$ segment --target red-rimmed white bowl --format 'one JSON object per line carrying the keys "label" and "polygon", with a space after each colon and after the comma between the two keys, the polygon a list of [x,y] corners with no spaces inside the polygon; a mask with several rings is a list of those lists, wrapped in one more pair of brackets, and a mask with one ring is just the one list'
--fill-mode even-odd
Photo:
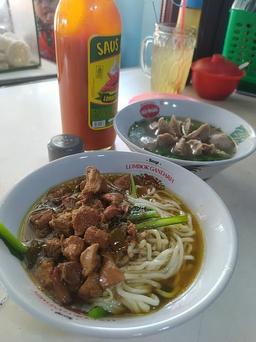
{"label": "red-rimmed white bowl", "polygon": [[[157,156],[175,163],[184,167],[198,175],[201,178],[206,180],[227,167],[247,157],[256,150],[256,134],[252,126],[240,117],[231,112],[216,106],[197,101],[193,101],[189,99],[184,99],[179,97],[149,99],[141,101],[136,101],[118,112],[114,119],[114,125],[116,133],[121,139],[130,149],[130,150],[148,154],[152,156]],[[144,118],[149,119],[161,116],[170,116],[174,114],[177,117],[185,118],[189,117],[193,119],[208,123],[223,130],[227,134],[231,136],[236,141],[237,147],[236,152],[232,158],[218,161],[194,161],[178,159],[161,156],[146,150],[130,141],[129,136],[129,130],[133,123]]]}
{"label": "red-rimmed white bowl", "polygon": [[35,317],[41,319],[58,328],[82,334],[105,338],[123,338],[153,334],[178,325],[193,317],[206,308],[218,297],[230,279],[235,265],[237,252],[237,240],[236,233],[232,219],[225,205],[218,195],[207,184],[187,170],[166,160],[144,154],[129,152],[93,152],[74,155],[54,161],[33,172],[16,184],[2,202],[0,206],[0,220],[17,236],[22,219],[32,203],[36,200],[51,187],[69,179],[82,175],[87,166],[94,165],[102,172],[127,173],[139,174],[144,173],[157,177],[171,191],[180,197],[197,217],[203,233],[205,249],[202,266],[195,280],[185,293],[159,310],[146,315],[114,318],[113,317],[96,320],[90,319],[82,314],[77,314],[62,307],[54,302],[38,289],[22,266],[19,260],[13,257],[0,239],[0,278],[12,298]]}

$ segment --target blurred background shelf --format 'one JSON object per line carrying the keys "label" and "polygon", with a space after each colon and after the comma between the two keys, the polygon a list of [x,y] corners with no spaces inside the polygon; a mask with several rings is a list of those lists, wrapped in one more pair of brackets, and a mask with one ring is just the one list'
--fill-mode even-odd
{"label": "blurred background shelf", "polygon": [[56,64],[45,59],[41,58],[41,66],[34,68],[23,70],[15,71],[0,73],[0,86],[7,86],[22,83],[30,82],[57,77],[57,69]]}

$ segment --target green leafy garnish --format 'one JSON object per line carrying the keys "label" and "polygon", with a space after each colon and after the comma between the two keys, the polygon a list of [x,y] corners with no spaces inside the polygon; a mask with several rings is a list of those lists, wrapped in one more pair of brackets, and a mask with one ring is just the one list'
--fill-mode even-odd
{"label": "green leafy garnish", "polygon": [[154,210],[147,210],[143,209],[141,210],[133,213],[132,211],[131,213],[128,217],[129,220],[133,222],[137,222],[143,220],[154,218],[157,218],[161,216]]}
{"label": "green leafy garnish", "polygon": [[171,225],[183,223],[187,223],[188,222],[188,218],[187,215],[177,215],[179,216],[175,216],[165,217],[157,219],[149,220],[136,224],[136,226],[137,230],[159,228]]}
{"label": "green leafy garnish", "polygon": [[131,190],[130,195],[135,198],[137,198],[137,190],[134,178],[132,174],[130,175],[131,183]]}
{"label": "green leafy garnish", "polygon": [[87,314],[90,318],[97,319],[105,317],[110,313],[101,307],[97,306],[95,307],[94,307],[87,312]]}
{"label": "green leafy garnish", "polygon": [[12,254],[21,260],[23,260],[26,253],[27,253],[28,247],[26,246],[21,242],[6,228],[4,224],[0,223],[0,237],[3,241],[11,253]]}

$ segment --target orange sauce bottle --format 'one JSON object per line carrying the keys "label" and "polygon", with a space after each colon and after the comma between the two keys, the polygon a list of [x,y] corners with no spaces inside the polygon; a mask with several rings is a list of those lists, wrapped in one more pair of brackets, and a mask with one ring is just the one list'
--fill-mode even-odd
{"label": "orange sauce bottle", "polygon": [[55,17],[55,38],[61,113],[63,133],[78,135],[84,140],[86,150],[95,150],[109,148],[114,144],[115,134],[113,126],[113,118],[117,111],[118,87],[120,64],[121,22],[119,13],[114,0],[60,0]]}

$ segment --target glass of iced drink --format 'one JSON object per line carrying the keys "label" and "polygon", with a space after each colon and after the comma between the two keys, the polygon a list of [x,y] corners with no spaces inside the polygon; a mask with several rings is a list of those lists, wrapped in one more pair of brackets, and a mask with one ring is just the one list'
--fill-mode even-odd
{"label": "glass of iced drink", "polygon": [[[156,24],[154,34],[145,38],[142,43],[141,54],[141,67],[146,74],[151,77],[151,87],[152,91],[179,94],[184,90],[191,65],[196,41],[196,34],[194,29],[183,29],[162,24]],[[147,62],[149,49],[152,44],[152,58],[151,67]]]}

